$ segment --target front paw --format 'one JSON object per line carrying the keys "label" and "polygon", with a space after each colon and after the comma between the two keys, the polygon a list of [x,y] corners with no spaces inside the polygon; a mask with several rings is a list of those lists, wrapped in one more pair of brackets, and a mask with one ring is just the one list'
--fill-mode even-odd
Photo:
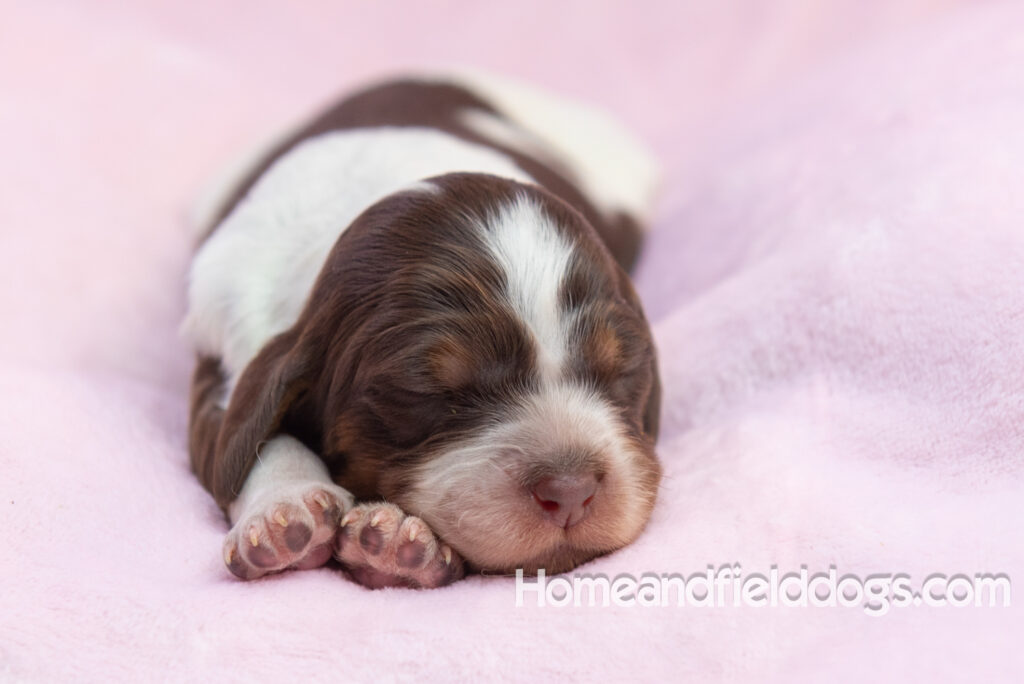
{"label": "front paw", "polygon": [[224,560],[229,570],[240,579],[255,579],[266,574],[288,569],[308,569],[323,566],[332,557],[339,520],[352,505],[351,495],[343,489],[332,485],[304,483],[296,486],[280,488],[247,507],[224,541]]}
{"label": "front paw", "polygon": [[465,571],[461,557],[438,539],[422,519],[407,515],[395,505],[379,502],[356,506],[344,516],[338,536],[335,556],[357,582],[370,588],[401,586],[416,588],[433,588],[442,586],[462,577]]}

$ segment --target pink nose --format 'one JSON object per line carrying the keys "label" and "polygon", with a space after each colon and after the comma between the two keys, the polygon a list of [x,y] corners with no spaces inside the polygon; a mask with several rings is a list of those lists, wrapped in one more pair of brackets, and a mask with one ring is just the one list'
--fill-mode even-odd
{"label": "pink nose", "polygon": [[581,521],[586,515],[598,487],[597,478],[592,474],[574,474],[548,477],[537,483],[532,489],[533,496],[547,519],[560,527],[567,529]]}

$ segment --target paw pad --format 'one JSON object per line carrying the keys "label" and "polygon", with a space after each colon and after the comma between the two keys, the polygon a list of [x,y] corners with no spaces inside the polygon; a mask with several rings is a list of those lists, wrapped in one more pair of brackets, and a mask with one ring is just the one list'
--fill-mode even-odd
{"label": "paw pad", "polygon": [[224,545],[224,561],[229,570],[240,579],[254,579],[269,573],[291,568],[306,569],[321,566],[329,560],[332,554],[339,521],[343,513],[351,504],[351,496],[342,488],[316,484],[275,492],[271,496],[250,505],[226,537]]}
{"label": "paw pad", "polygon": [[357,582],[371,588],[402,586],[417,588],[432,588],[447,584],[464,575],[463,561],[451,548],[439,541],[423,520],[413,516],[408,516],[395,505],[384,503],[373,503],[358,506],[349,511],[341,521],[341,532],[338,536],[335,556]]}

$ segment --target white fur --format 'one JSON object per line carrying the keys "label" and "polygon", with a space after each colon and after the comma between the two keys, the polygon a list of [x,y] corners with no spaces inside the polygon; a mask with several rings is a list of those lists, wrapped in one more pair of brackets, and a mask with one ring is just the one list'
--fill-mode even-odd
{"label": "white fur", "polygon": [[[642,227],[647,226],[658,182],[657,162],[641,141],[604,112],[582,103],[531,87],[512,80],[470,71],[462,71],[450,75],[424,76],[425,80],[449,82],[470,90],[524,129],[522,133],[511,133],[509,127],[496,125],[492,118],[473,116],[464,119],[465,123],[482,135],[503,143],[511,143],[526,154],[534,154],[537,149],[554,151],[556,159],[563,160],[587,198],[607,215],[623,212],[635,217]],[[549,153],[540,155],[543,160],[553,156]]]}
{"label": "white fur", "polygon": [[379,199],[409,187],[423,189],[420,179],[455,171],[483,172],[527,182],[533,181],[504,156],[486,147],[470,144],[431,128],[379,128],[329,133],[307,140],[275,162],[202,247],[193,262],[189,285],[189,309],[184,328],[200,352],[220,357],[228,386],[227,399],[241,371],[270,338],[294,324],[332,245],[358,214]]}
{"label": "white fur", "polygon": [[[271,337],[289,328],[297,318],[332,245],[353,219],[373,202],[415,184],[422,190],[421,178],[457,171],[483,172],[527,182],[533,180],[505,156],[487,147],[471,144],[431,128],[382,128],[333,132],[307,140],[275,162],[200,249],[191,268],[189,290],[189,309],[184,328],[199,352],[220,357],[227,380],[223,402],[227,402],[240,372]],[[467,88],[492,104],[519,127],[485,114],[467,112],[463,122],[495,142],[511,145],[558,168],[566,167],[594,204],[606,212],[629,212],[645,226],[657,176],[652,158],[632,136],[602,113],[583,105],[507,80],[477,74],[463,73],[424,79],[449,82]],[[283,136],[279,136],[231,168],[195,212],[197,222],[209,221],[237,181]],[[535,311],[545,350],[552,353],[548,366],[558,362],[558,344],[541,312]]]}
{"label": "white fur", "polygon": [[654,492],[644,491],[637,485],[636,466],[639,456],[621,430],[621,422],[611,405],[592,391],[574,384],[552,383],[524,399],[500,423],[424,463],[414,480],[415,485],[401,502],[406,510],[423,518],[439,535],[460,549],[472,549],[471,561],[487,566],[500,567],[533,555],[540,556],[566,542],[565,530],[541,522],[534,502],[520,489],[518,478],[539,462],[557,466],[561,457],[580,448],[601,454],[607,469],[602,485],[602,502],[613,502],[596,526],[584,523],[569,532],[568,541],[592,549],[614,549],[632,540],[642,529]]}
{"label": "white fur", "polygon": [[302,495],[311,487],[318,487],[332,493],[347,511],[353,504],[352,494],[334,484],[322,460],[296,439],[285,435],[278,435],[260,447],[256,464],[250,472],[238,497],[227,509],[232,524],[256,514],[262,514],[276,504],[289,500],[298,506],[302,506]]}
{"label": "white fur", "polygon": [[507,295],[510,303],[520,319],[533,336],[537,349],[537,365],[546,381],[554,382],[562,372],[562,366],[567,356],[568,332],[565,328],[568,322],[560,311],[558,299],[562,284],[573,257],[573,247],[561,234],[541,208],[521,197],[517,202],[500,207],[481,228],[486,244],[495,260],[505,273],[508,285]]}
{"label": "white fur", "polygon": [[284,129],[269,137],[260,144],[256,145],[245,151],[219,170],[218,174],[206,183],[188,215],[189,223],[196,232],[196,238],[202,238],[211,227],[215,217],[242,182],[258,165],[280,145],[299,131],[301,126],[297,125]]}
{"label": "white fur", "polygon": [[457,118],[465,127],[489,141],[527,155],[546,165],[568,178],[574,178],[574,173],[569,167],[566,160],[558,156],[556,150],[552,149],[545,141],[515,122],[500,115],[477,109],[466,109],[457,113]]}

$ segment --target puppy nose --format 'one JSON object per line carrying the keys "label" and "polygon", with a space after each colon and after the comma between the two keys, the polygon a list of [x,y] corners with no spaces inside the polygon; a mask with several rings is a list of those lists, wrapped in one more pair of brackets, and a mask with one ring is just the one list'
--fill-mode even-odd
{"label": "puppy nose", "polygon": [[594,474],[573,474],[547,477],[536,484],[531,490],[534,498],[542,510],[545,517],[558,526],[567,529],[579,522],[585,517],[598,487],[598,480]]}

